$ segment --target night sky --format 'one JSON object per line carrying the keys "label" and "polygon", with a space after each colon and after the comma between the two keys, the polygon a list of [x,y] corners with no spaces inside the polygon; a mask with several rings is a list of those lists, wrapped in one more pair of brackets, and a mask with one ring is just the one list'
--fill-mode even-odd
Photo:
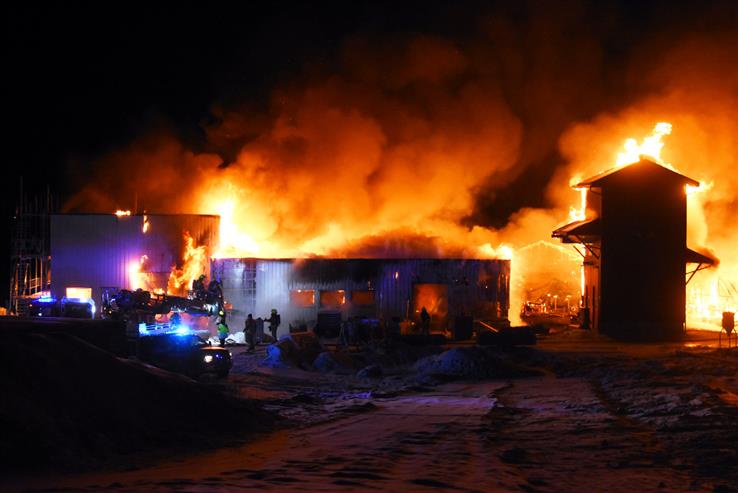
{"label": "night sky", "polygon": [[[5,7],[5,169],[9,169],[2,198],[3,217],[10,218],[17,197],[19,178],[23,175],[27,193],[40,193],[48,187],[64,202],[85,183],[98,157],[123,146],[151,128],[166,126],[193,150],[212,151],[202,128],[213,119],[213,107],[245,105],[268,112],[266,104],[276,86],[299,82],[307,73],[340,71],[338,57],[347,39],[385,40],[426,34],[464,43],[475,37],[479,24],[499,18],[507,20],[522,36],[551,20],[552,46],[546,47],[566,61],[566,55],[556,43],[570,34],[592,40],[602,56],[597,67],[570,67],[587,75],[572,77],[565,96],[575,102],[558,111],[555,117],[546,115],[547,105],[528,94],[537,87],[520,81],[534,81],[546,70],[531,63],[521,75],[500,74],[501,84],[510,107],[525,126],[524,143],[537,152],[520,154],[521,172],[500,189],[478,191],[477,209],[470,214],[470,222],[499,228],[511,213],[524,206],[543,206],[541,194],[524,194],[521,190],[544,187],[561,159],[555,146],[559,135],[572,123],[624,105],[654,89],[637,78],[638,52],[656,53],[675,36],[737,30],[738,15],[735,1],[682,2],[672,1],[523,2],[242,2],[236,6],[212,3],[151,5],[129,3],[97,3],[49,6],[17,4]],[[532,46],[531,60],[540,59],[541,48]],[[5,287],[8,260],[0,262]],[[0,254],[7,259],[7,239]],[[227,149],[216,149],[228,161]],[[125,180],[126,169],[120,169],[121,180]],[[541,83],[552,76],[547,72]]]}

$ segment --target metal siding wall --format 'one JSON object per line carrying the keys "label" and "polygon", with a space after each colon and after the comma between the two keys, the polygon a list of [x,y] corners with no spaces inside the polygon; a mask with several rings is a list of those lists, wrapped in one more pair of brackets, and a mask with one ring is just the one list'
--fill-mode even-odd
{"label": "metal siding wall", "polygon": [[52,215],[50,221],[52,268],[52,293],[58,298],[64,297],[66,287],[75,286],[92,288],[95,301],[100,304],[100,287],[127,286],[127,267],[129,262],[140,258],[140,240],[137,233],[140,229],[141,221],[136,217],[127,217],[119,218],[114,215]]}
{"label": "metal siding wall", "polygon": [[[214,271],[235,283],[227,289],[226,297],[235,295],[240,290],[238,269],[241,262],[256,262],[256,289],[254,317],[267,317],[272,308],[276,308],[282,316],[281,335],[287,332],[289,325],[303,321],[312,327],[321,308],[319,302],[319,292],[325,290],[346,290],[347,304],[343,311],[345,318],[358,311],[350,306],[350,291],[363,290],[371,286],[376,292],[376,310],[372,310],[376,316],[386,319],[396,316],[405,317],[415,283],[436,283],[449,285],[449,321],[464,312],[490,319],[507,317],[510,262],[505,260],[463,260],[449,259],[365,260],[339,259],[326,261],[326,279],[322,279],[320,270],[313,271],[313,280],[299,280],[296,273],[299,268],[293,260],[220,259],[215,261]],[[347,263],[347,272],[352,272],[352,265],[369,262],[378,262],[375,276],[366,279],[336,278],[328,273],[331,262]],[[314,290],[316,298],[313,307],[295,307],[290,304],[289,292],[297,289]],[[241,305],[234,299],[228,299],[236,307]]]}
{"label": "metal siding wall", "polygon": [[[335,279],[329,280],[319,279],[310,282],[305,281],[294,280],[295,267],[293,263],[288,281],[288,291],[301,289],[303,290],[315,290],[315,302],[313,306],[309,308],[302,308],[290,307],[296,318],[303,320],[307,323],[310,324],[317,320],[318,313],[322,310],[331,310],[320,305],[320,291],[336,291],[341,290],[345,291],[346,297],[346,304],[340,310],[343,314],[343,318],[348,318],[353,312],[357,312],[360,310],[354,310],[351,304],[350,296],[352,290],[366,290],[368,287],[366,282],[359,281],[348,278]],[[343,262],[350,263],[356,261],[348,260],[335,260],[335,262]],[[376,310],[371,310],[373,316]],[[371,284],[374,284],[373,279]]]}
{"label": "metal siding wall", "polygon": [[212,264],[211,275],[221,280],[225,301],[233,306],[229,314],[228,324],[232,332],[242,330],[246,315],[255,311],[255,291],[255,273],[257,260],[253,259],[216,259]]}
{"label": "metal siding wall", "polygon": [[265,318],[269,316],[272,308],[277,309],[280,314],[282,323],[278,331],[278,337],[289,333],[289,325],[298,315],[293,311],[289,301],[288,279],[292,264],[291,260],[256,260],[256,294],[254,316]]}

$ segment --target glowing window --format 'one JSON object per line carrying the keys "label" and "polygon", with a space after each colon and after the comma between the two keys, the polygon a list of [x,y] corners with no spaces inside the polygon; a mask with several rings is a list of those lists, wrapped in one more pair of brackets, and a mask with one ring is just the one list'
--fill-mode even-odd
{"label": "glowing window", "polygon": [[290,290],[290,301],[292,305],[300,307],[310,307],[314,306],[315,302],[315,290]]}
{"label": "glowing window", "polygon": [[322,307],[339,308],[345,304],[346,298],[344,290],[336,290],[334,291],[321,291],[320,296],[320,303]]}
{"label": "glowing window", "polygon": [[352,291],[352,303],[355,305],[366,306],[375,304],[375,291],[371,290],[359,290],[357,291]]}
{"label": "glowing window", "polygon": [[68,298],[84,300],[91,299],[92,295],[91,288],[79,287],[66,287],[66,297]]}

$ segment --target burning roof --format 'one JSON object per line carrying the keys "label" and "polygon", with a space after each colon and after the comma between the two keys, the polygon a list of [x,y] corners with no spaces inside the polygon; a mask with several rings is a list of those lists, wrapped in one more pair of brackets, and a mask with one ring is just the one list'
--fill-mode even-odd
{"label": "burning roof", "polygon": [[[628,175],[655,170],[659,173],[671,176],[673,179],[677,179],[690,186],[699,187],[699,182],[679,173],[671,168],[658,163],[652,158],[640,155],[638,161],[616,167],[579,182],[573,188],[577,189],[607,186],[607,183],[620,175]],[[632,179],[629,176],[624,179]]]}

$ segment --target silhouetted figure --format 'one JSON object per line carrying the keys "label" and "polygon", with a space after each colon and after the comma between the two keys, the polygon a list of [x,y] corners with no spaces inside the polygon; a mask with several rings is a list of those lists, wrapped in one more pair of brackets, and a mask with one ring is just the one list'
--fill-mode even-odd
{"label": "silhouetted figure", "polygon": [[277,331],[279,326],[281,322],[281,317],[279,313],[278,313],[276,309],[272,309],[271,311],[270,318],[266,320],[269,322],[269,329],[272,337],[275,342],[277,341]]}
{"label": "silhouetted figure", "polygon": [[430,334],[430,320],[431,318],[426,308],[427,307],[423,307],[420,314],[421,326],[421,334],[427,336]]}
{"label": "silhouetted figure", "polygon": [[244,327],[244,333],[245,339],[248,345],[247,352],[254,352],[255,346],[256,321],[253,319],[252,314],[248,314]]}
{"label": "silhouetted figure", "polygon": [[199,276],[199,278],[195,279],[192,284],[193,297],[196,299],[203,299],[206,293],[205,288],[205,281],[206,277],[204,274]]}
{"label": "silhouetted figure", "polygon": [[220,306],[222,306],[223,295],[221,283],[218,280],[214,279],[210,281],[208,287],[208,291],[207,293],[209,302],[217,303]]}

